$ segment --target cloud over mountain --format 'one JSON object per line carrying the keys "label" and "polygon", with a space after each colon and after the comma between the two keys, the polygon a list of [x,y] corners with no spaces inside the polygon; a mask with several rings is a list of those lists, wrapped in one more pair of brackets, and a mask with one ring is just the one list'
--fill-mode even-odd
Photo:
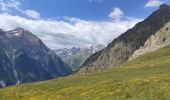
{"label": "cloud over mountain", "polygon": [[89,46],[93,44],[105,44],[105,45],[110,42],[115,38],[125,31],[133,26],[138,22],[140,21],[140,19],[132,18],[126,18],[126,20],[122,20],[116,21],[112,20],[108,21],[89,21],[76,18],[67,18],[67,21],[57,20],[33,20],[25,18],[19,16],[15,16],[8,14],[0,14],[0,23],[1,21],[0,28],[1,28],[5,30],[9,30],[14,28],[17,27],[22,27],[28,30],[29,30],[41,38],[49,47],[53,49],[58,48],[65,46],[68,47],[77,46],[82,47]]}
{"label": "cloud over mountain", "polygon": [[[141,21],[141,19],[125,16],[124,17],[124,12],[119,8],[114,8],[113,10],[108,16],[112,18],[113,19],[98,21],[89,20],[85,20],[78,18],[70,17],[66,17],[59,19],[50,19],[40,18],[41,14],[34,10],[30,10],[21,8],[21,4],[19,1],[15,0],[8,0],[10,1],[0,0],[0,5],[4,5],[0,7],[0,11],[3,13],[0,13],[0,19],[1,25],[0,23],[0,28],[4,30],[10,30],[17,27],[21,27],[26,29],[30,31],[36,35],[44,41],[47,45],[49,48],[54,49],[66,47],[70,48],[74,46],[81,47],[86,47],[92,45],[100,44],[104,44],[106,45],[119,35],[124,32],[128,29],[134,26],[137,22]],[[14,9],[15,10],[22,14],[28,16],[22,16],[14,15],[11,13]],[[115,19],[119,19],[120,20],[115,20]]]}

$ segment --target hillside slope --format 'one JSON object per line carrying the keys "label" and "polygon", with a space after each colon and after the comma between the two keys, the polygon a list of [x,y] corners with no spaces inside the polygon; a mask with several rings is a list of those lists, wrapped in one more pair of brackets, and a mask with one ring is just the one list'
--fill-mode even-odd
{"label": "hillside slope", "polygon": [[131,29],[128,30],[128,31],[121,35],[117,38],[112,41],[106,48],[99,52],[93,55],[85,61],[82,67],[86,67],[88,70],[88,67],[95,66],[96,66],[97,69],[105,69],[108,65],[112,64],[113,68],[114,67],[121,64],[126,62],[133,54],[136,50],[138,50],[142,45],[143,47],[148,38],[154,34],[163,27],[164,27],[166,23],[170,21],[170,6],[164,4],[162,5],[161,5],[159,9],[154,12],[147,18],[143,21],[137,24]]}
{"label": "hillside slope", "polygon": [[0,89],[0,96],[2,100],[28,99],[28,98],[33,100],[42,99],[55,100],[53,99],[62,100],[72,100],[79,99],[83,100],[90,99],[94,99],[101,100],[106,99],[123,100],[121,99],[128,100],[169,100],[170,98],[170,51],[170,45],[160,49],[156,51],[145,54],[134,59],[119,67],[110,69],[104,72],[97,73],[93,74],[83,75],[76,75],[58,79],[54,80],[47,81],[29,84],[26,84],[18,86],[14,86],[2,89]]}

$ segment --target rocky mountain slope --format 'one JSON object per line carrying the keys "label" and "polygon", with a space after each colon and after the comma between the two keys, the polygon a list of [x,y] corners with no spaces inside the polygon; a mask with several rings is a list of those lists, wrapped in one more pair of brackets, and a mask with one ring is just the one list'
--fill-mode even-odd
{"label": "rocky mountain slope", "polygon": [[7,32],[0,30],[0,87],[3,87],[22,83],[38,81],[51,79],[54,78],[67,75],[71,73],[72,71],[56,54],[44,45],[42,41],[30,32],[21,28],[17,28],[15,29]]}
{"label": "rocky mountain slope", "polygon": [[141,46],[140,49],[136,50],[132,56],[131,56],[129,60],[131,60],[139,56],[149,52],[154,51],[170,44],[170,23],[169,21],[166,25],[154,34],[148,38],[144,45],[145,46]]}
{"label": "rocky mountain slope", "polygon": [[105,46],[101,44],[97,45],[91,46],[88,48],[78,48],[74,47],[70,49],[66,49],[68,48],[54,50],[59,57],[61,57],[63,61],[69,65],[72,69],[73,70],[75,71],[78,70],[82,63],[89,57],[93,54],[99,51],[104,48],[105,48]]}
{"label": "rocky mountain slope", "polygon": [[98,68],[96,69],[104,69],[109,65],[116,66],[121,64],[125,62],[133,55],[136,50],[140,49],[140,47],[145,45],[145,43],[148,39],[150,37],[163,27],[166,26],[164,25],[170,21],[170,6],[164,4],[162,5],[161,5],[159,9],[151,14],[150,16],[143,21],[137,24],[131,29],[130,29],[126,32],[115,39],[104,49],[99,52],[96,53],[86,60],[83,65],[84,66],[88,69],[88,67],[95,66]]}

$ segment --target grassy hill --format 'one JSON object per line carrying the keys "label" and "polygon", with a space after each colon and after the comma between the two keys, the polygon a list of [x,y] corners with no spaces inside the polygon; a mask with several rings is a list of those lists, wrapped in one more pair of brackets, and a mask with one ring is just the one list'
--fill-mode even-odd
{"label": "grassy hill", "polygon": [[96,100],[104,100],[108,99],[113,100],[123,100],[121,99],[129,100],[133,99],[134,100],[170,100],[170,46],[168,46],[153,52],[145,54],[123,65],[118,68],[111,69],[111,68],[106,71],[93,74],[85,75],[75,75],[57,79],[53,80],[46,81],[28,84],[24,84],[19,86],[13,86],[2,89],[0,89],[0,100],[15,100],[19,99],[20,100],[24,99],[41,100],[47,100],[47,98],[50,100],[76,100],[74,99],[83,100],[87,100],[91,99]]}

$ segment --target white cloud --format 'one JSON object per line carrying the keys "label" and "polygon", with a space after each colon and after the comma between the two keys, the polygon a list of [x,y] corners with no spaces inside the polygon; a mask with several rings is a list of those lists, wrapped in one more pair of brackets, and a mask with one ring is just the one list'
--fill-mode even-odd
{"label": "white cloud", "polygon": [[11,12],[12,9],[19,10],[20,10],[20,7],[19,6],[21,5],[19,1],[15,0],[0,0],[0,10],[4,12]]}
{"label": "white cloud", "polygon": [[123,11],[119,8],[114,8],[113,10],[109,15],[109,17],[113,19],[118,20],[124,15]]}
{"label": "white cloud", "polygon": [[40,19],[40,14],[37,12],[33,10],[26,10],[25,13],[26,15],[32,18],[36,19]]}
{"label": "white cloud", "polygon": [[132,18],[126,18],[126,20],[114,21],[115,20],[109,21],[89,21],[76,18],[67,18],[67,21],[57,20],[32,20],[17,16],[15,16],[8,14],[0,14],[0,19],[1,25],[0,23],[0,28],[6,30],[10,30],[17,27],[21,27],[26,29],[29,30],[42,39],[45,44],[47,44],[48,47],[52,49],[60,48],[77,46],[78,47],[86,47],[95,44],[107,44],[122,33],[133,26],[138,22],[140,21],[140,19]]}
{"label": "white cloud", "polygon": [[159,0],[150,0],[145,4],[145,8],[153,7],[157,7],[164,3],[163,1]]}
{"label": "white cloud", "polygon": [[26,15],[31,18],[36,19],[40,19],[40,15],[37,11],[33,10],[24,10],[19,6],[21,6],[21,2],[20,4],[19,0],[0,0],[0,11],[4,13],[10,13],[14,10],[15,10],[21,13]]}
{"label": "white cloud", "polygon": [[[109,17],[110,17],[117,20],[97,21],[92,21],[79,19],[77,18],[67,17],[63,20],[56,20],[52,19],[48,20],[40,18],[40,14],[37,12],[33,10],[24,10],[20,8],[21,4],[16,0],[7,0],[9,1],[4,0],[0,0],[0,11],[4,13],[0,13],[0,20],[1,24],[0,25],[0,29],[6,30],[10,30],[15,28],[17,27],[21,27],[32,32],[32,33],[36,35],[43,40],[43,41],[48,47],[52,49],[61,48],[67,47],[70,48],[74,46],[81,47],[85,47],[97,44],[104,44],[106,45],[119,35],[124,32],[128,29],[134,26],[137,22],[141,21],[141,19],[127,17],[123,16],[123,12],[119,8],[115,8],[112,13],[110,13]],[[31,20],[23,17],[17,16],[15,16],[9,13],[13,10],[16,10],[32,18],[34,18]],[[93,1],[97,1],[101,2],[104,0],[90,0],[91,2]],[[125,17],[123,18],[121,20],[121,17]],[[36,19],[38,20],[32,20]]]}

